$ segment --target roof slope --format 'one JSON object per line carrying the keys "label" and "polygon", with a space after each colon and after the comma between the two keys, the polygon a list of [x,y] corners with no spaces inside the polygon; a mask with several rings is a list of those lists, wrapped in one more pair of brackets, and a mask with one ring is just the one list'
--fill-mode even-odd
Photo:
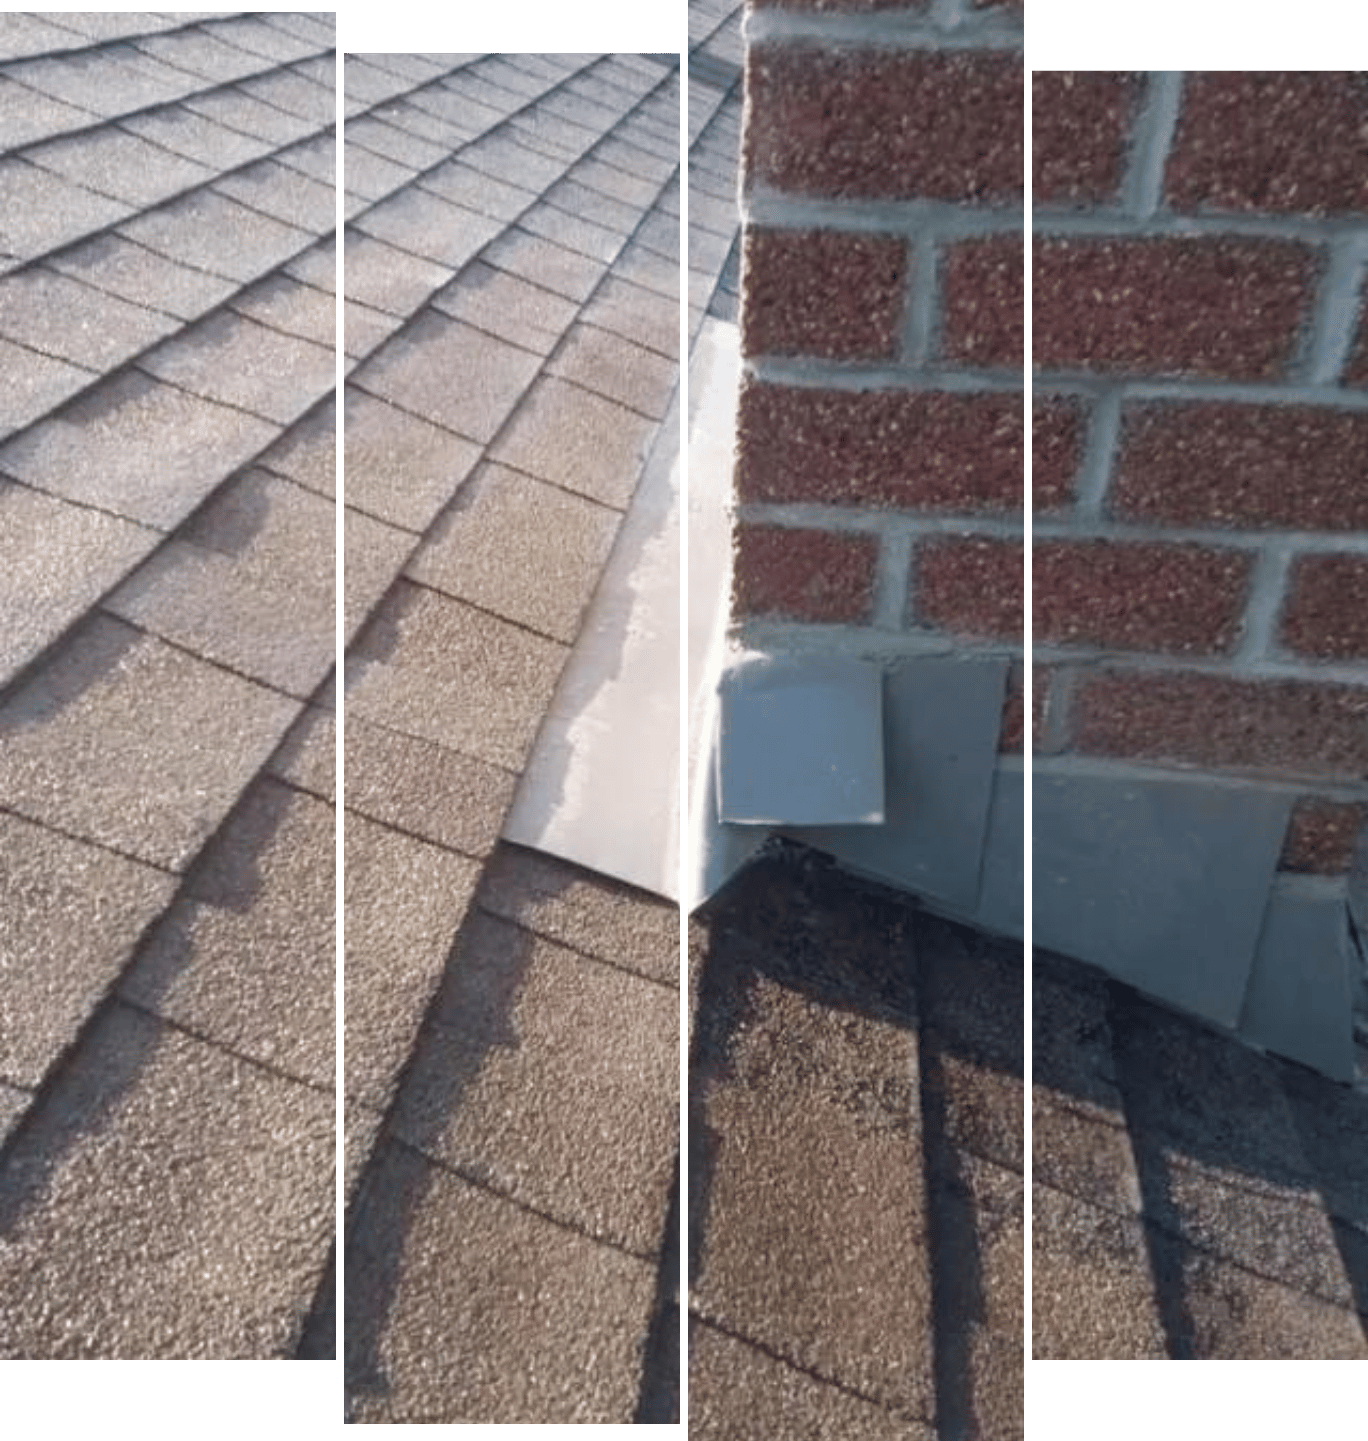
{"label": "roof slope", "polygon": [[[678,73],[650,56],[349,55],[346,59],[347,604],[352,639],[346,665],[348,1230],[346,1371],[356,1421],[629,1421],[670,1393],[645,1355],[660,1337],[657,1278],[677,1146],[677,912],[648,896],[498,840],[511,798],[678,383]],[[320,710],[317,745],[331,734]]]}
{"label": "roof slope", "polygon": [[333,821],[327,800],[295,783],[280,746],[333,657],[333,43],[331,14],[57,13],[0,16],[0,359],[7,377],[0,414],[0,913],[0,1356],[252,1356],[294,1355],[332,1234]]}

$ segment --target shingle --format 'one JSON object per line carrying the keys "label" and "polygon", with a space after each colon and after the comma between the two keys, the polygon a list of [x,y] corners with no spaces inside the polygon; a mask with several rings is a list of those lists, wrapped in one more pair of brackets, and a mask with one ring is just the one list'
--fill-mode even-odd
{"label": "shingle", "polygon": [[573,643],[618,529],[617,513],[500,466],[483,465],[462,488],[455,504],[438,522],[406,568],[409,577],[568,644]]}
{"label": "shingle", "polygon": [[344,261],[347,296],[396,315],[407,317],[419,309],[435,291],[451,280],[453,272],[449,268],[403,251],[349,227],[345,237]]}
{"label": "shingle", "polygon": [[532,98],[542,94],[550,87],[546,79],[533,76],[511,64],[503,56],[493,56],[481,63],[479,72],[482,78],[524,98]]}
{"label": "shingle", "polygon": [[10,58],[81,47],[85,42],[68,28],[48,23],[37,14],[16,12],[0,12],[0,54]]}
{"label": "shingle", "polygon": [[331,294],[336,294],[337,266],[337,253],[334,233],[330,233],[327,237],[315,243],[283,267],[286,274]]}
{"label": "shingle", "polygon": [[410,187],[372,207],[357,218],[354,224],[360,230],[404,250],[438,262],[456,270],[466,263],[503,228],[498,220],[471,212],[415,187]]}
{"label": "shingle", "polygon": [[162,528],[174,527],[224,477],[273,438],[277,427],[194,397],[136,373],[126,373],[102,384],[96,391],[0,448],[0,471],[56,494]]}
{"label": "shingle", "polygon": [[121,996],[217,1044],[326,1091],[334,1084],[335,886],[335,822],[331,806],[265,778],[255,783],[220,831],[120,985]]}
{"label": "shingle", "polygon": [[663,357],[609,332],[590,325],[577,325],[568,334],[547,365],[547,371],[658,420],[663,419],[678,384],[678,366]]}
{"label": "shingle", "polygon": [[206,312],[236,290],[234,282],[185,266],[120,236],[111,234],[95,238],[47,262],[56,270],[123,299],[156,308],[182,319],[191,319]]}
{"label": "shingle", "polygon": [[348,659],[347,703],[360,715],[411,735],[422,737],[509,769],[520,769],[550,700],[567,651],[562,646],[428,590],[401,582],[393,589],[355,645]]}
{"label": "shingle", "polygon": [[119,126],[170,151],[206,165],[217,173],[259,158],[273,147],[273,141],[242,134],[177,104],[123,119]]}
{"label": "shingle", "polygon": [[[396,1136],[433,1158],[483,1178],[487,1185],[568,1226],[641,1255],[652,1255],[658,1244],[676,1152],[679,1007],[675,992],[591,961],[548,941],[477,912],[467,923],[451,956],[434,1010],[436,1024],[421,1038],[390,1123]],[[519,1037],[516,1048],[504,1043],[509,1034]]]}
{"label": "shingle", "polygon": [[401,318],[373,309],[358,302],[348,300],[344,305],[344,353],[353,364],[368,356],[387,340],[394,335],[404,322]]}
{"label": "shingle", "polygon": [[560,178],[564,172],[564,165],[516,143],[501,132],[486,136],[466,147],[460,158],[471,167],[526,189],[539,193]]}
{"label": "shingle", "polygon": [[98,117],[86,108],[76,108],[0,75],[0,152],[15,150],[24,145],[69,131],[91,125]]}
{"label": "shingle", "polygon": [[515,218],[534,202],[535,196],[529,192],[472,169],[455,159],[422,176],[422,187],[457,205],[487,217],[508,220]]}
{"label": "shingle", "polygon": [[321,1274],[334,1228],[334,1103],[329,1096],[260,1068],[123,1005],[105,1014],[7,1160],[0,1201],[10,1221],[0,1269],[0,1354],[62,1358],[284,1358],[290,1355]]}
{"label": "shingle", "polygon": [[32,1091],[0,1081],[0,1147],[5,1143],[31,1105],[33,1098]]}
{"label": "shingle", "polygon": [[518,222],[521,229],[608,264],[614,260],[624,244],[625,235],[569,214],[553,206],[538,203],[522,215]]}
{"label": "shingle", "polygon": [[[268,762],[265,773],[336,805],[336,718],[331,712],[311,705],[300,714]],[[348,718],[348,735],[356,722]]]}
{"label": "shingle", "polygon": [[677,303],[679,295],[679,265],[677,260],[670,261],[649,249],[632,241],[614,263],[613,276],[651,290]]}
{"label": "shingle", "polygon": [[28,149],[25,158],[79,185],[134,206],[152,205],[213,178],[212,170],[112,126],[94,133],[56,140]]}
{"label": "shingle", "polygon": [[334,398],[330,392],[326,400],[288,428],[282,436],[259,456],[256,464],[329,498],[334,497],[336,486],[336,418]]}
{"label": "shingle", "polygon": [[491,453],[489,457],[617,508],[627,507],[656,429],[652,422],[625,408],[555,378],[540,379]]}
{"label": "shingle", "polygon": [[352,55],[348,53],[347,58],[349,62],[353,59],[363,60],[375,68],[414,84],[422,83],[449,69],[448,65],[439,57],[433,55],[373,53]]}
{"label": "shingle", "polygon": [[647,207],[655,201],[665,177],[658,180],[646,180],[617,167],[596,159],[590,159],[579,163],[575,168],[572,178],[589,188],[603,191],[607,195],[625,203]]}
{"label": "shingle", "polygon": [[249,55],[239,48],[216,39],[207,29],[193,28],[172,33],[138,37],[135,43],[137,49],[157,59],[217,83],[226,83],[257,72],[264,68],[259,57]]}
{"label": "shingle", "polygon": [[421,94],[426,98],[438,93],[453,97],[463,105],[467,103],[488,109],[504,119],[525,103],[525,94],[494,82],[485,76],[482,65],[463,70],[439,82],[438,86],[426,88]]}
{"label": "shingle", "polygon": [[591,294],[605,271],[601,263],[515,228],[506,232],[485,249],[481,258],[496,268],[507,271],[573,300],[583,301]]}
{"label": "shingle", "polygon": [[679,326],[677,303],[648,290],[610,276],[582,312],[582,320],[623,335],[673,360],[677,358]]}
{"label": "shingle", "polygon": [[506,271],[494,269],[480,261],[464,269],[459,278],[433,297],[432,304],[441,311],[525,348],[548,354],[575,316],[577,307],[564,297],[527,282]]}
{"label": "shingle", "polygon": [[413,535],[348,507],[344,517],[345,588],[343,643],[349,641],[399,574],[414,544]]}
{"label": "shingle", "polygon": [[45,268],[32,268],[0,280],[0,335],[94,370],[109,370],[174,328],[173,319],[116,298]]}
{"label": "shingle", "polygon": [[147,372],[206,399],[223,402],[282,423],[293,421],[331,387],[335,371],[333,349],[285,334],[229,312],[220,312],[190,327],[144,356],[139,365]]}
{"label": "shingle", "polygon": [[221,125],[270,142],[275,146],[297,141],[321,128],[321,124],[283,111],[236,86],[186,98],[184,103],[187,108]]}
{"label": "shingle", "polygon": [[21,1085],[38,1086],[120,973],[141,933],[172,899],[175,879],[153,868],[70,839],[13,815],[0,811],[0,909],[6,917],[0,959],[0,1073]]}
{"label": "shingle", "polygon": [[317,53],[320,42],[298,36],[253,15],[240,15],[233,18],[207,21],[203,27],[207,32],[247,51],[277,63],[286,62]]}
{"label": "shingle", "polygon": [[172,14],[153,12],[59,12],[61,25],[89,39],[107,42],[151,31],[156,32],[175,25],[178,19]]}
{"label": "shingle", "polygon": [[412,81],[395,75],[389,71],[381,69],[355,54],[344,55],[343,90],[348,99],[359,99],[371,104],[387,100],[411,87]]}
{"label": "shingle", "polygon": [[[358,146],[401,164],[417,169],[427,169],[448,157],[444,148],[388,123],[376,116],[365,116],[355,120],[348,120],[344,129],[347,147]],[[386,107],[388,113],[395,107]]]}
{"label": "shingle", "polygon": [[322,184],[307,177],[292,168],[268,159],[218,180],[214,188],[220,193],[228,195],[254,210],[315,234],[325,234],[333,228],[335,212],[335,195],[331,184]]}
{"label": "shingle", "polygon": [[123,235],[173,258],[240,281],[252,280],[299,252],[313,238],[305,232],[259,214],[212,191],[201,191],[134,218],[120,229]]}
{"label": "shingle", "polygon": [[349,386],[346,399],[346,502],[382,519],[417,532],[424,531],[440,508],[464,481],[479,458],[479,447],[418,417],[398,410]]}
{"label": "shingle", "polygon": [[605,134],[619,122],[627,107],[625,104],[614,106],[604,105],[572,93],[568,86],[548,96],[538,107],[540,111]]}
{"label": "shingle", "polygon": [[346,190],[373,202],[398,189],[419,173],[416,167],[385,158],[361,146],[349,145],[345,148],[343,162],[343,183]]}
{"label": "shingle", "polygon": [[6,384],[0,392],[0,437],[10,434],[37,420],[96,379],[94,373],[0,339],[0,372],[6,376]]}
{"label": "shingle", "polygon": [[0,159],[0,248],[24,259],[37,257],[128,216],[130,207],[71,184],[51,173],[17,159]]}
{"label": "shingle", "polygon": [[492,850],[513,795],[516,780],[512,773],[426,740],[410,737],[349,715],[346,725],[346,802],[349,809],[435,844],[476,858]]}
{"label": "shingle", "polygon": [[439,82],[414,91],[402,102],[410,123],[415,119],[412,112],[416,110],[436,119],[449,128],[452,138],[466,141],[489,131],[505,118],[506,111],[504,106],[492,107],[477,100],[466,98]]}
{"label": "shingle", "polygon": [[[110,118],[167,101],[177,95],[176,87],[167,83],[165,76],[125,62],[112,50],[100,49],[76,54],[21,62],[8,70],[12,78],[66,103],[95,110],[99,114]],[[185,90],[193,89],[195,82],[189,77],[183,77]]]}
{"label": "shingle", "polygon": [[307,698],[327,673],[334,654],[335,519],[332,504],[306,490],[257,470],[249,470],[226,486],[109,598],[105,607],[114,614],[189,651],[284,692]]}
{"label": "shingle", "polygon": [[487,442],[495,435],[539,370],[540,358],[435,312],[426,312],[372,357],[354,379],[367,390],[476,441]]}
{"label": "shingle", "polygon": [[[531,1404],[527,1379],[536,1376],[536,1413],[543,1422],[631,1422],[640,1384],[641,1340],[646,1331],[655,1291],[655,1266],[554,1224],[436,1166],[406,1149],[382,1142],[379,1159],[365,1185],[367,1224],[348,1248],[348,1271],[358,1312],[376,1316],[378,1333],[363,1360],[386,1384],[360,1390],[353,1401],[355,1419],[362,1422],[417,1422],[434,1416],[472,1422],[520,1424]],[[481,1357],[481,1365],[438,1366],[429,1361],[433,1355]]]}
{"label": "shingle", "polygon": [[324,46],[331,47],[335,44],[336,25],[334,12],[266,12],[270,18],[271,23],[310,42],[316,47]]}
{"label": "shingle", "polygon": [[348,817],[346,829],[345,1086],[347,1097],[379,1109],[386,1107],[475,886],[479,869],[476,862],[354,815]]}
{"label": "shingle", "polygon": [[542,156],[555,160],[564,172],[566,167],[589,152],[599,139],[599,133],[533,110],[516,115],[502,128],[500,133]]}
{"label": "shingle", "polygon": [[16,671],[73,624],[159,542],[158,533],[102,513],[73,505],[0,479],[0,612],[6,619],[0,634],[0,685],[6,683]]}
{"label": "shingle", "polygon": [[626,236],[634,230],[641,216],[640,207],[613,200],[583,186],[568,177],[549,189],[543,197],[546,203],[577,217],[614,230]]}
{"label": "shingle", "polygon": [[327,187],[331,196],[335,187],[336,179],[338,144],[334,131],[330,130],[310,137],[277,151],[272,158],[277,163],[299,172]]}
{"label": "shingle", "polygon": [[298,703],[190,657],[113,619],[97,615],[68,640],[37,674],[0,703],[0,791],[16,812],[163,867],[182,869],[195,855],[272,749],[298,708]]}
{"label": "shingle", "polygon": [[235,311],[272,327],[332,349],[336,339],[336,303],[333,295],[282,274],[275,274],[267,277],[236,296],[231,303]]}
{"label": "shingle", "polygon": [[334,125],[336,118],[337,105],[331,86],[324,86],[291,71],[279,71],[240,82],[238,89],[271,106],[311,122],[314,127]]}

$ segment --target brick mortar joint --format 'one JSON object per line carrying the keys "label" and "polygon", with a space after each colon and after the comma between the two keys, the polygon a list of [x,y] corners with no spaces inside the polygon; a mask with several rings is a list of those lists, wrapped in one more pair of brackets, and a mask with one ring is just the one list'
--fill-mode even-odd
{"label": "brick mortar joint", "polygon": [[1137,678],[1147,676],[1162,678],[1177,675],[1245,684],[1272,686],[1288,682],[1337,689],[1347,687],[1364,692],[1365,725],[1368,729],[1368,665],[1349,663],[1343,664],[1307,659],[1284,661],[1262,656],[1244,660],[1235,652],[1214,655],[1123,649],[1093,644],[1048,643],[1037,641],[1034,647],[1035,664],[1069,668],[1072,672],[1123,673]]}
{"label": "brick mortar joint", "polygon": [[748,8],[742,34],[747,51],[757,47],[819,47],[832,52],[872,50],[888,53],[936,53],[969,50],[1021,52],[1024,40],[1024,17],[991,11],[969,12],[937,3],[929,10],[861,14],[830,12],[796,12],[766,7]]}

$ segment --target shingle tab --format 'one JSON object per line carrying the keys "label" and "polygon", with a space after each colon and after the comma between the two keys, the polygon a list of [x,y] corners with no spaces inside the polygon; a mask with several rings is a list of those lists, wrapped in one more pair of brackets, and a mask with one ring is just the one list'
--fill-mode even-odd
{"label": "shingle tab", "polygon": [[30,143],[50,138],[63,132],[90,126],[99,119],[94,112],[67,104],[21,84],[0,73],[0,151],[8,152]]}
{"label": "shingle tab", "polygon": [[126,373],[0,448],[0,470],[45,490],[165,529],[175,525],[229,473],[275,437],[277,427],[183,393],[140,374]]}
{"label": "shingle tab", "polygon": [[18,430],[45,415],[53,408],[93,382],[94,373],[0,339],[0,371],[8,380],[0,396],[0,438]]}
{"label": "shingle tab", "polygon": [[183,265],[116,234],[98,236],[48,261],[55,270],[123,299],[160,310],[185,320],[201,315],[232,293],[236,287],[232,281]]}
{"label": "shingle tab", "polygon": [[167,150],[203,164],[218,172],[260,158],[273,147],[273,142],[254,135],[247,135],[177,104],[126,118],[120,122],[121,128],[143,137]]}
{"label": "shingle tab", "polygon": [[545,354],[553,348],[576,314],[575,302],[478,261],[463,271],[459,278],[433,297],[432,304],[439,310],[522,347]]}
{"label": "shingle tab", "polygon": [[416,255],[409,254],[379,240],[349,228],[345,238],[344,259],[348,297],[398,316],[407,317],[420,308],[435,291],[452,279],[452,270]]}
{"label": "shingle tab", "polygon": [[[188,864],[269,753],[299,707],[298,703],[195,659],[108,617],[94,617],[37,675],[0,702],[0,792],[16,812],[163,867],[180,869]],[[212,753],[216,764],[208,769],[203,759]]]}
{"label": "shingle tab", "polygon": [[213,172],[206,167],[154,145],[141,138],[111,126],[96,133],[58,139],[27,149],[24,158],[81,186],[130,205],[151,205],[212,179]]}
{"label": "shingle tab", "polygon": [[0,249],[25,259],[38,257],[127,217],[131,207],[76,186],[56,175],[16,158],[0,159]]}
{"label": "shingle tab", "polygon": [[273,160],[266,160],[218,180],[214,187],[217,192],[227,195],[256,211],[317,235],[325,234],[332,229],[335,211],[335,197],[331,184],[321,184]]}
{"label": "shingle tab", "polygon": [[309,233],[264,216],[212,191],[200,191],[134,218],[121,227],[121,234],[172,258],[241,281],[251,280],[301,251],[311,240]]}
{"label": "shingle tab", "polygon": [[[169,317],[125,301],[39,266],[0,279],[0,335],[99,372],[111,369],[169,332],[176,323]],[[18,364],[6,373],[18,379],[24,367]]]}

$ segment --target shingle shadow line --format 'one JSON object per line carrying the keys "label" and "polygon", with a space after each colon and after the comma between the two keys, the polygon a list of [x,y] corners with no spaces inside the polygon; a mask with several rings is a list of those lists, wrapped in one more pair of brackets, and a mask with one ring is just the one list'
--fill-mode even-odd
{"label": "shingle shadow line", "polygon": [[[12,816],[68,840],[153,870],[179,881],[185,873],[166,864],[125,850],[109,842],[93,838],[57,824],[48,818],[29,814],[4,801],[0,801],[0,814]],[[0,695],[0,706],[7,699],[7,695]]]}
{"label": "shingle shadow line", "polygon": [[674,1312],[677,1332],[683,1307],[679,1289],[680,1231],[679,1218],[681,1152],[677,1146],[655,1282],[655,1293],[651,1316],[642,1350],[642,1364],[633,1424],[678,1424],[681,1419],[679,1413],[679,1377],[680,1347],[670,1345],[670,1315]]}

